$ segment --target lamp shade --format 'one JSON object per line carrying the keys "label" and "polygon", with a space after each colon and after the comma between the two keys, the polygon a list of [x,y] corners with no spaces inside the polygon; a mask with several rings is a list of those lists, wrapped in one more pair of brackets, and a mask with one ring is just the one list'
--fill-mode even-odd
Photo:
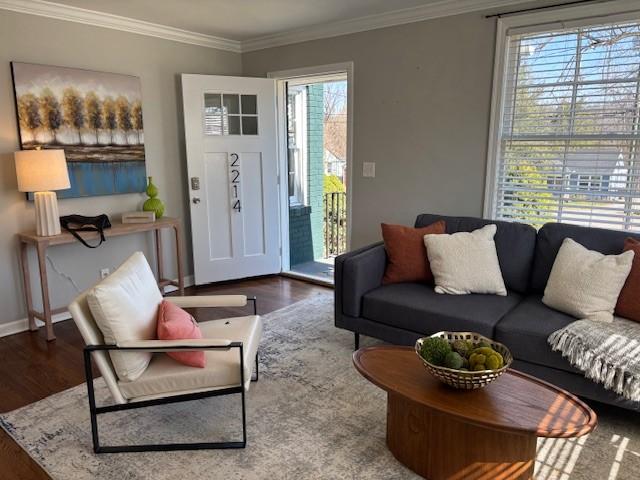
{"label": "lamp shade", "polygon": [[18,185],[18,190],[22,192],[38,192],[45,191],[62,190],[70,188],[70,184],[64,150],[58,149],[47,150],[43,149],[41,150],[24,150],[15,152],[15,160]]}

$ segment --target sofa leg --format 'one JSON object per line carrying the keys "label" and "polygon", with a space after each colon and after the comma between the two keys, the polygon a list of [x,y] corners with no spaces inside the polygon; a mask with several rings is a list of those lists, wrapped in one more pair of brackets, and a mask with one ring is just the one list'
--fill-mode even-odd
{"label": "sofa leg", "polygon": [[359,349],[360,339],[360,334],[356,332],[354,334],[354,350],[358,350]]}

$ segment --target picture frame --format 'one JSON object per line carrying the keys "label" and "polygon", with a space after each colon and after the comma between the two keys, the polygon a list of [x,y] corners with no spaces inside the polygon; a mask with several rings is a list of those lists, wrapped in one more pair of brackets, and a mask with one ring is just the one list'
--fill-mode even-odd
{"label": "picture frame", "polygon": [[141,82],[139,77],[74,68],[18,62],[11,62],[11,66],[17,122],[21,149],[64,149],[72,188],[58,192],[58,198],[70,198],[143,192],[146,187],[146,157],[145,153]]}

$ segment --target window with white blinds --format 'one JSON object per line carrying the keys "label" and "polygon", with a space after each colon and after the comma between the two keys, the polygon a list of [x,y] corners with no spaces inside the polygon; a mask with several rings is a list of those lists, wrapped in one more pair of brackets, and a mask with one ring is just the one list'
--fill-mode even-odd
{"label": "window with white blinds", "polygon": [[492,206],[494,218],[529,222],[538,227],[547,222],[552,221],[615,229],[640,230],[640,21],[590,26],[532,34],[508,35],[502,87],[500,123],[496,140]]}

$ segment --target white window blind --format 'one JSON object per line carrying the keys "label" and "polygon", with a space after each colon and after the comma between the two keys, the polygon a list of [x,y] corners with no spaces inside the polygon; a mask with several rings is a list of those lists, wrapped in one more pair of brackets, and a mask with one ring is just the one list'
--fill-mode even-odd
{"label": "white window blind", "polygon": [[640,231],[640,21],[628,23],[598,25],[540,33],[508,36],[502,94],[502,103],[492,204],[494,217],[527,222],[539,227],[550,220],[606,228]]}

